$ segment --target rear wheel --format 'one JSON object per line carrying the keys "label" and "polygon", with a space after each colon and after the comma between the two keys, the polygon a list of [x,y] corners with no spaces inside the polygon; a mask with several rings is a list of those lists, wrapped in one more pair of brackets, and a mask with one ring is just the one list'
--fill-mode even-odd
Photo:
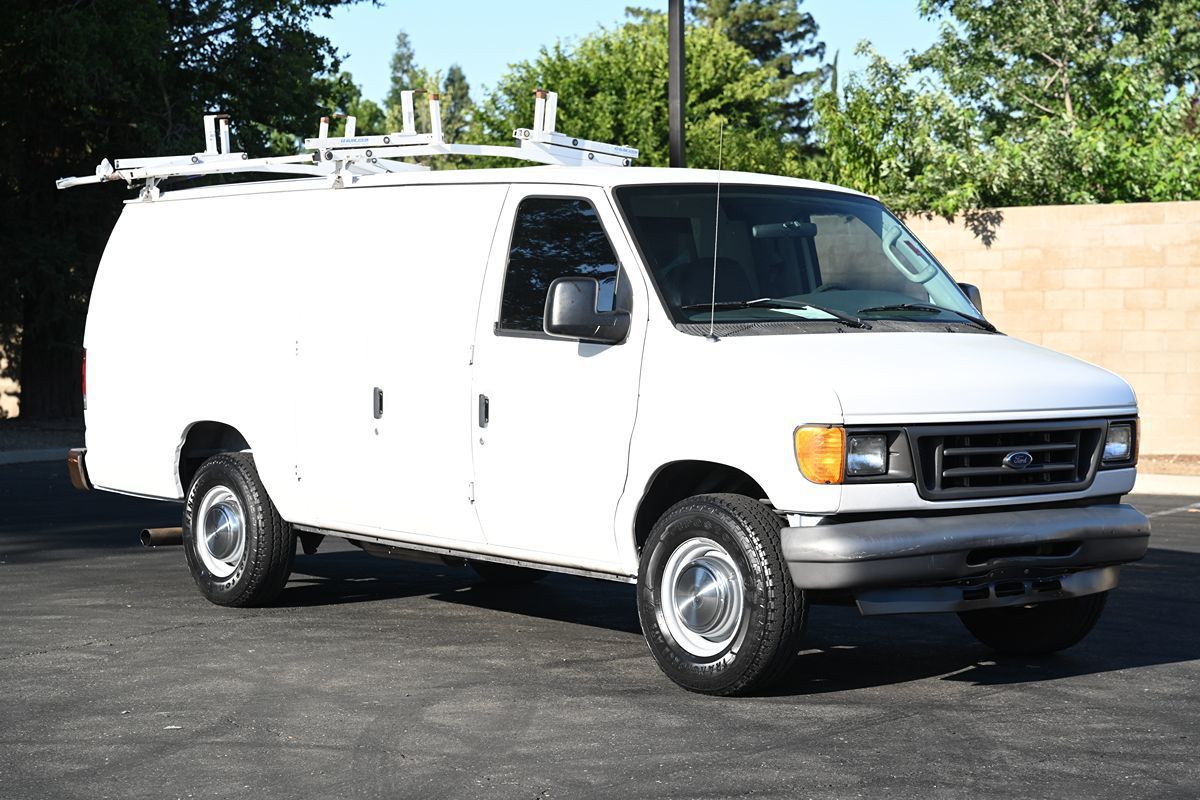
{"label": "rear wheel", "polygon": [[962,612],[959,616],[966,628],[982,643],[1001,653],[1017,655],[1039,655],[1052,653],[1074,646],[1087,636],[1098,620],[1107,600],[1107,592],[1055,601],[1033,605]]}
{"label": "rear wheel", "polygon": [[545,577],[547,573],[541,570],[485,561],[473,560],[468,562],[473,570],[483,579],[489,583],[501,585],[521,585],[530,584],[540,580]]}
{"label": "rear wheel", "polygon": [[187,495],[183,521],[183,545],[192,576],[205,597],[215,604],[226,606],[255,606],[269,603],[277,597],[289,577],[296,549],[296,540],[291,525],[281,518],[262,485],[250,454],[222,453],[206,460],[197,471]]}
{"label": "rear wheel", "polygon": [[795,661],[806,620],[807,604],[805,594],[794,587],[780,546],[780,519],[761,503],[743,495],[715,494],[692,497],[670,508],[652,529],[642,552],[638,583],[639,618],[652,654],[662,670],[682,688],[707,694],[736,695],[762,689],[786,674]]}

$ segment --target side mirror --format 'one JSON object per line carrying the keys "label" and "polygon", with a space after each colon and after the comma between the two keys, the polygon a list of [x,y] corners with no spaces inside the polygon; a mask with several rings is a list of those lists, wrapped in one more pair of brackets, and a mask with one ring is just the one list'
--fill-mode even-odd
{"label": "side mirror", "polygon": [[959,283],[958,285],[965,294],[977,311],[983,312],[983,309],[980,290],[975,285],[967,283]]}
{"label": "side mirror", "polygon": [[585,277],[563,277],[554,280],[549,287],[544,313],[544,332],[555,337],[610,344],[615,344],[625,339],[630,329],[630,314],[625,311],[599,312],[597,306],[601,286],[597,279]]}

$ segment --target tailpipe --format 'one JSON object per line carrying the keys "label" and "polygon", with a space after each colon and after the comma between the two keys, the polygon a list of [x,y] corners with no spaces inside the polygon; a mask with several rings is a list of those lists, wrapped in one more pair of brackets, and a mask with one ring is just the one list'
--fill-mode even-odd
{"label": "tailpipe", "polygon": [[173,527],[171,528],[150,528],[141,530],[140,541],[144,547],[176,546],[182,544],[182,527]]}

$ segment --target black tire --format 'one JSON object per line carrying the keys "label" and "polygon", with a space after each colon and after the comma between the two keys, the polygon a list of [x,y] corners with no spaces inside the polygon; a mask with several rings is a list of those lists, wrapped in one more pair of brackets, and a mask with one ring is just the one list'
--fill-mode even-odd
{"label": "black tire", "polygon": [[[681,687],[695,692],[720,695],[746,694],[766,688],[784,676],[795,663],[807,618],[807,597],[794,586],[782,554],[779,517],[757,500],[737,494],[710,494],[688,498],[669,509],[656,523],[642,549],[638,581],[638,606],[640,622],[652,655],[665,674]],[[711,641],[689,625],[681,608],[700,609],[700,623],[726,621],[718,630],[727,632]],[[687,586],[710,589],[718,585],[726,587],[721,593],[694,590],[688,601]],[[737,603],[736,579],[740,578],[741,604]],[[723,572],[731,564],[736,567],[735,573]],[[713,542],[723,553],[710,549]]]}
{"label": "black tire", "polygon": [[[244,453],[223,453],[207,459],[196,472],[187,495],[183,519],[183,547],[192,576],[205,598],[218,605],[240,607],[259,606],[270,603],[280,594],[290,575],[296,548],[296,537],[291,525],[282,519],[259,479],[252,456]],[[241,512],[241,547],[228,554],[228,559],[222,560],[215,555],[211,545],[200,542],[200,536],[210,529],[220,528],[212,520],[225,520],[223,530],[230,530],[231,509]],[[224,508],[209,507],[204,518],[197,518],[209,498],[225,498]]]}
{"label": "black tire", "polygon": [[1082,597],[1047,602],[1033,605],[980,610],[958,613],[964,625],[980,642],[1001,653],[1024,656],[1049,654],[1069,648],[1080,642],[1095,626],[1106,604],[1107,591]]}
{"label": "black tire", "polygon": [[545,571],[488,561],[470,560],[468,563],[478,576],[490,584],[505,585],[527,585],[539,581],[547,575]]}

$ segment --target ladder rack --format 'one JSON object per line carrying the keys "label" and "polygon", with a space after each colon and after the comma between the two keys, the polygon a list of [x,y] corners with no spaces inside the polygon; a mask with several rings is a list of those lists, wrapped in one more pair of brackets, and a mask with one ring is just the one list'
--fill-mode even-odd
{"label": "ladder rack", "polygon": [[334,117],[346,119],[343,137],[330,137],[330,117],[321,117],[318,137],[304,139],[305,154],[251,159],[243,152],[231,152],[229,115],[212,113],[203,116],[206,150],[189,155],[102,160],[93,175],[61,178],[55,182],[58,189],[120,180],[132,187],[135,182],[143,182],[139,198],[152,201],[160,196],[159,182],[169,177],[248,173],[274,173],[328,178],[332,188],[342,187],[346,176],[423,171],[429,167],[394,159],[454,155],[510,158],[545,164],[571,166],[611,165],[628,167],[638,155],[638,149],[572,137],[556,132],[557,93],[536,90],[533,127],[513,130],[516,146],[455,143],[445,142],[441,123],[440,98],[435,92],[428,95],[430,132],[418,133],[415,126],[414,91],[401,92],[402,130],[384,135],[357,135],[355,117],[336,113]]}

